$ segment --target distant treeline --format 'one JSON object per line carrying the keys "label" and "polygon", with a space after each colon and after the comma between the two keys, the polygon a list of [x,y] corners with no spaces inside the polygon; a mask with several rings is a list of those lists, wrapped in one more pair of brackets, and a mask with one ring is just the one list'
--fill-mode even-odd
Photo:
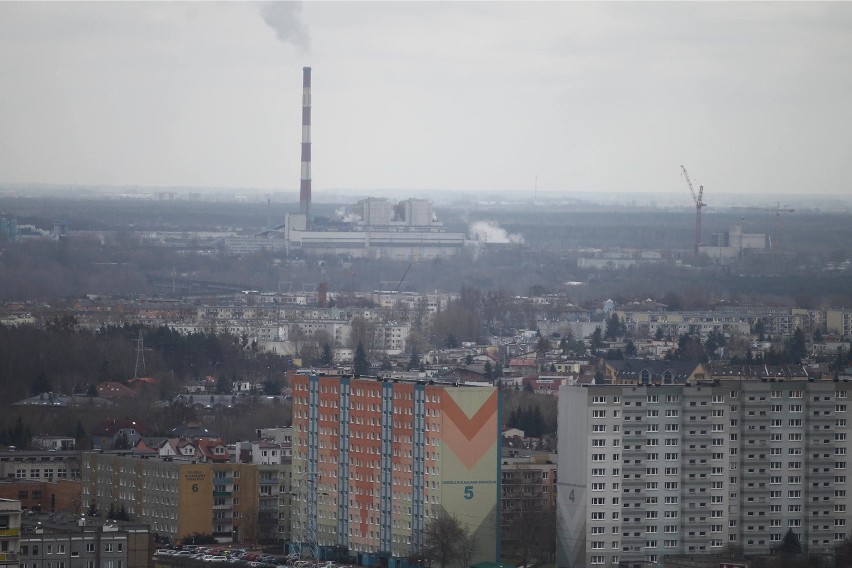
{"label": "distant treeline", "polygon": [[[781,252],[746,256],[741,263],[719,267],[709,257],[693,258],[694,214],[685,210],[573,210],[569,207],[472,210],[439,209],[438,214],[450,229],[464,231],[476,220],[493,221],[508,233],[522,235],[524,244],[471,247],[457,257],[417,262],[399,261],[333,258],[291,263],[282,255],[260,254],[239,257],[182,253],[168,248],[141,244],[139,230],[191,231],[240,228],[257,229],[279,222],[290,204],[231,203],[37,199],[0,197],[0,210],[18,217],[19,222],[51,227],[55,219],[67,219],[72,229],[117,231],[102,238],[76,235],[60,242],[3,243],[0,259],[0,300],[76,298],[88,293],[112,295],[173,295],[170,279],[202,280],[267,291],[315,289],[323,281],[332,293],[364,292],[387,287],[389,281],[404,291],[460,291],[464,287],[513,295],[567,291],[573,303],[598,307],[609,297],[621,303],[638,299],[672,297],[684,308],[706,308],[721,301],[789,305],[852,305],[852,270],[829,270],[852,258],[852,221],[849,214],[800,211],[785,214],[777,221],[771,210],[705,210],[702,238],[709,243],[712,233],[727,231],[732,225],[741,224],[746,232],[764,233],[780,242]],[[686,267],[667,265],[636,266],[626,270],[600,271],[577,267],[581,249],[660,249],[667,259],[681,261]],[[331,205],[316,204],[317,215],[334,213]],[[590,286],[566,287],[565,282],[588,282]]]}
{"label": "distant treeline", "polygon": [[[79,328],[73,316],[57,316],[44,329],[33,326],[8,327],[0,325],[0,387],[8,403],[47,391],[65,394],[88,394],[91,386],[106,381],[128,382],[136,372],[141,376],[157,378],[157,386],[151,396],[157,398],[176,392],[186,381],[206,377],[268,379],[272,376],[281,377],[286,370],[284,360],[276,356],[256,352],[245,339],[211,333],[183,335],[166,327],[148,328],[132,325],[103,327],[94,331]],[[144,343],[144,367],[137,368],[137,339],[141,330]]]}

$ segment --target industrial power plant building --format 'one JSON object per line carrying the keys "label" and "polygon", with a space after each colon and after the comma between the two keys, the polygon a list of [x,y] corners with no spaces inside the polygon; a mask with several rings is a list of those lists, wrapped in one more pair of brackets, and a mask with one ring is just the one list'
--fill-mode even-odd
{"label": "industrial power plant building", "polygon": [[310,214],[312,195],[311,130],[311,68],[306,66],[303,71],[302,123],[300,209],[299,213],[286,214],[282,229],[287,254],[315,256],[341,255],[402,260],[424,260],[453,255],[464,248],[466,234],[458,232],[448,232],[436,218],[430,202],[422,199],[408,199],[395,204],[383,198],[370,198],[359,201],[350,213],[340,220],[314,219]]}
{"label": "industrial power plant building", "polygon": [[[342,255],[400,260],[424,260],[454,255],[464,248],[466,234],[447,231],[433,216],[431,203],[425,200],[413,199],[402,201],[395,208],[388,200],[381,198],[369,198],[358,202],[355,209],[364,212],[353,221],[322,225],[315,223],[309,225],[307,217],[302,214],[285,214],[284,230],[286,247],[289,253],[302,253],[309,256],[326,255]],[[404,216],[394,216],[394,211],[404,210]]]}

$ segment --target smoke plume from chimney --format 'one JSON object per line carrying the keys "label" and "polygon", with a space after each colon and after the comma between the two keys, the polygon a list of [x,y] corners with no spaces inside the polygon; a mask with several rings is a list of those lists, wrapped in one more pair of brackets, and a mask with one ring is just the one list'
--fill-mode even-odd
{"label": "smoke plume from chimney", "polygon": [[310,51],[310,37],[308,29],[301,18],[302,3],[295,1],[273,1],[260,4],[260,12],[264,22],[274,30],[278,39],[282,42],[294,46],[303,56]]}

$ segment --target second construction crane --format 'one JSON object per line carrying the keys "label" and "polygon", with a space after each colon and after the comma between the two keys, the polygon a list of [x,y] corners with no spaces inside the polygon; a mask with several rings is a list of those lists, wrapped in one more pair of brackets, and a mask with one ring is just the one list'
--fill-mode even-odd
{"label": "second construction crane", "polygon": [[690,190],[696,206],[696,217],[695,238],[694,253],[696,257],[700,254],[699,253],[701,242],[701,211],[707,204],[703,202],[703,185],[700,185],[698,192],[696,193],[687,171],[683,165],[681,165],[682,171]]}
{"label": "second construction crane", "polygon": [[776,206],[769,211],[775,211],[775,220],[774,235],[770,241],[770,249],[774,252],[779,252],[781,249],[781,213],[790,213],[795,212],[795,209],[787,207],[782,207],[781,202],[776,202]]}

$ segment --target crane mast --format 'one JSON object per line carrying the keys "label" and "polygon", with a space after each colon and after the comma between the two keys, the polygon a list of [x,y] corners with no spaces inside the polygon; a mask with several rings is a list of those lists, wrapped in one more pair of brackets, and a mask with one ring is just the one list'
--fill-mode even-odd
{"label": "crane mast", "polygon": [[707,204],[703,202],[703,185],[700,185],[697,194],[687,171],[683,165],[681,165],[682,171],[685,179],[688,185],[696,207],[696,219],[695,238],[694,253],[696,257],[699,255],[699,250],[701,242],[701,209],[707,205]]}
{"label": "crane mast", "polygon": [[787,207],[782,207],[780,202],[776,202],[776,207],[774,208],[775,216],[774,239],[770,241],[770,248],[773,252],[777,252],[781,250],[781,213],[790,213],[795,212],[795,209]]}

